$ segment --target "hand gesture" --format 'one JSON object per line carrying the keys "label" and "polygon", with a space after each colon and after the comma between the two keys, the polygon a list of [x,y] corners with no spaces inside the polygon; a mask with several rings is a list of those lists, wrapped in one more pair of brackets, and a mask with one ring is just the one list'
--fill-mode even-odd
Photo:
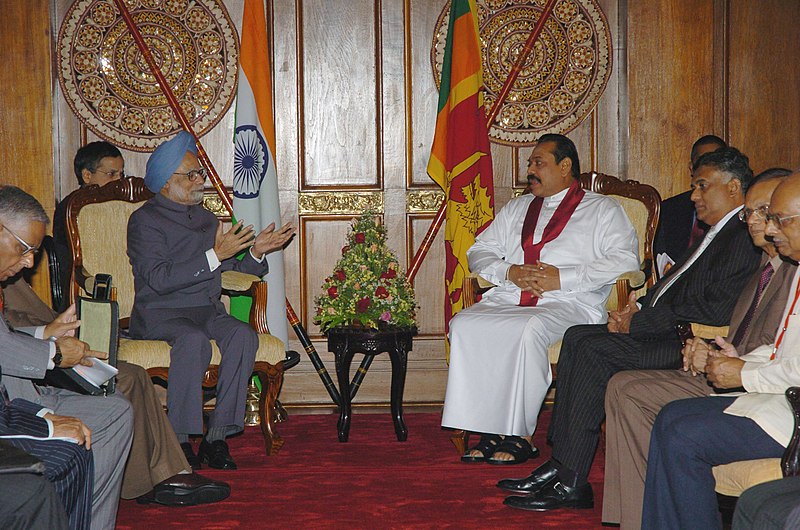
{"label": "hand gesture", "polygon": [[630,329],[630,325],[633,315],[640,310],[636,301],[636,295],[634,291],[629,294],[628,303],[621,310],[609,312],[608,325],[607,327],[609,332],[614,333],[628,334]]}
{"label": "hand gesture", "polygon": [[533,269],[531,273],[533,280],[533,294],[537,297],[541,297],[544,292],[549,291],[557,290],[561,288],[560,279],[560,272],[558,268],[552,265],[537,260],[533,265]]}
{"label": "hand gesture", "polygon": [[222,223],[218,224],[215,239],[215,243],[213,249],[219,260],[223,261],[238,254],[249,247],[253,243],[254,235],[253,225],[243,226],[243,221],[240,220],[226,232],[223,232]]}
{"label": "hand gesture", "polygon": [[86,366],[92,366],[92,361],[86,357],[94,357],[100,359],[108,359],[108,353],[94,351],[90,349],[88,344],[73,337],[66,336],[57,339],[56,342],[62,355],[62,359],[59,367],[65,368],[69,368],[79,364]]}
{"label": "hand gesture", "polygon": [[527,264],[516,265],[516,264],[510,267],[507,274],[508,279],[522,290],[533,293],[535,279],[533,274],[536,269],[535,265]]}
{"label": "hand gesture", "polygon": [[67,310],[59,315],[49,324],[44,327],[44,337],[47,338],[53,337],[58,338],[66,336],[74,336],[76,330],[81,324],[76,315],[76,307],[73,303]]}
{"label": "hand gesture", "polygon": [[288,223],[275,230],[275,223],[272,223],[257,235],[253,244],[253,254],[257,259],[266,253],[282,248],[294,235],[296,230],[291,224]]}
{"label": "hand gesture", "polygon": [[53,426],[53,436],[73,439],[79,445],[85,445],[86,449],[91,449],[91,431],[80,419],[72,417],[55,415],[56,414],[48,413],[43,416],[52,422]]}
{"label": "hand gesture", "polygon": [[720,352],[712,351],[709,354],[707,363],[705,369],[708,381],[712,383],[714,387],[722,389],[736,388],[742,386],[741,373],[744,361],[737,357],[729,357]]}

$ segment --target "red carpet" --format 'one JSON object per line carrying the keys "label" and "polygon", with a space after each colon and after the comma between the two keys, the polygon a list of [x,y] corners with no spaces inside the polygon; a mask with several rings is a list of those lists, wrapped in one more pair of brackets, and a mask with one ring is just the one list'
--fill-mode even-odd
{"label": "red carpet", "polygon": [[265,457],[259,428],[248,428],[244,434],[228,441],[240,470],[228,472],[204,469],[201,474],[231,483],[232,496],[222,503],[191,507],[140,506],[134,501],[121,501],[117,528],[179,528],[212,529],[255,528],[435,528],[447,527],[484,528],[488,527],[588,529],[601,527],[603,459],[597,458],[590,477],[595,493],[595,510],[562,510],[546,513],[524,512],[503,506],[504,493],[494,485],[501,478],[524,476],[549,457],[550,449],[543,441],[551,413],[544,411],[534,442],[543,455],[522,465],[506,466],[461,463],[446,431],[439,427],[440,413],[407,413],[408,442],[397,442],[389,413],[369,414],[356,411],[351,425],[350,442],[339,444],[336,434],[337,415],[293,415],[279,427],[286,444],[277,457]]}

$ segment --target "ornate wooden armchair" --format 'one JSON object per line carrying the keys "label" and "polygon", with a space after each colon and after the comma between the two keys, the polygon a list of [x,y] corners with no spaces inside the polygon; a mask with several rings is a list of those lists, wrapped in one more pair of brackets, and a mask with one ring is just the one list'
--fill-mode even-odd
{"label": "ornate wooden armchair", "polygon": [[[67,207],[67,228],[69,243],[74,260],[69,297],[72,302],[81,292],[91,291],[94,273],[112,274],[122,327],[127,328],[134,298],[134,286],[132,269],[126,251],[127,222],[131,214],[153,195],[145,186],[142,179],[133,177],[99,187],[89,186],[73,194]],[[253,299],[249,322],[259,334],[259,346],[253,371],[260,378],[262,385],[259,403],[260,422],[266,445],[267,455],[276,454],[284,442],[274,429],[276,400],[282,384],[285,349],[282,341],[269,334],[266,317],[267,284],[256,276],[230,271],[222,274],[223,292],[251,295]],[[160,341],[135,340],[120,338],[119,359],[140,365],[146,369],[149,375],[167,381],[170,347],[168,343]],[[217,383],[220,354],[216,344],[212,340],[212,359],[203,383],[204,388],[214,387]]]}
{"label": "ornate wooden armchair", "polygon": [[[661,200],[657,190],[651,186],[631,180],[622,181],[612,176],[592,172],[580,174],[580,183],[584,189],[614,197],[622,206],[632,223],[638,236],[640,263],[640,270],[627,272],[620,276],[613,287],[607,303],[607,311],[612,311],[627,304],[630,292],[637,291],[641,294],[655,282],[653,253],[652,246],[659,218]],[[493,287],[492,283],[474,273],[464,279],[462,293],[465,309],[479,300],[480,295]],[[465,451],[469,433],[458,430],[453,432],[451,439],[461,455]],[[554,382],[556,378],[556,365],[561,347],[561,340],[547,349]]]}

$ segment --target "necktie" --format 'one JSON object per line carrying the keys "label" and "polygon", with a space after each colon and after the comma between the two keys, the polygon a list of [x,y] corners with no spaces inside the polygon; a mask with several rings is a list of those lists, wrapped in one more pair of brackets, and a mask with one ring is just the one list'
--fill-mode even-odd
{"label": "necktie", "polygon": [[703,226],[701,226],[698,220],[695,215],[690,233],[690,237],[688,242],[687,249],[692,247],[695,243],[699,241],[705,236],[706,230]]}
{"label": "necktie", "polygon": [[766,266],[762,270],[761,276],[752,301],[739,326],[732,341],[733,346],[738,348],[750,325],[755,312],[759,305],[762,295],[774,272],[772,264],[768,262]]}

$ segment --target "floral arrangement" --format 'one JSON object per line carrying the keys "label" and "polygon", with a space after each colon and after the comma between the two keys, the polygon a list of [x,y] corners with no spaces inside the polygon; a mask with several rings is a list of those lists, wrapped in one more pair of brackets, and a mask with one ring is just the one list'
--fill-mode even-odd
{"label": "floral arrangement", "polygon": [[403,327],[414,326],[416,305],[413,289],[403,271],[399,270],[398,259],[386,244],[386,229],[376,221],[374,212],[367,212],[353,221],[346,244],[342,249],[342,255],[331,275],[322,284],[323,294],[315,298],[316,312],[314,322],[320,325],[323,332],[333,327],[357,325],[375,329],[386,326]]}

